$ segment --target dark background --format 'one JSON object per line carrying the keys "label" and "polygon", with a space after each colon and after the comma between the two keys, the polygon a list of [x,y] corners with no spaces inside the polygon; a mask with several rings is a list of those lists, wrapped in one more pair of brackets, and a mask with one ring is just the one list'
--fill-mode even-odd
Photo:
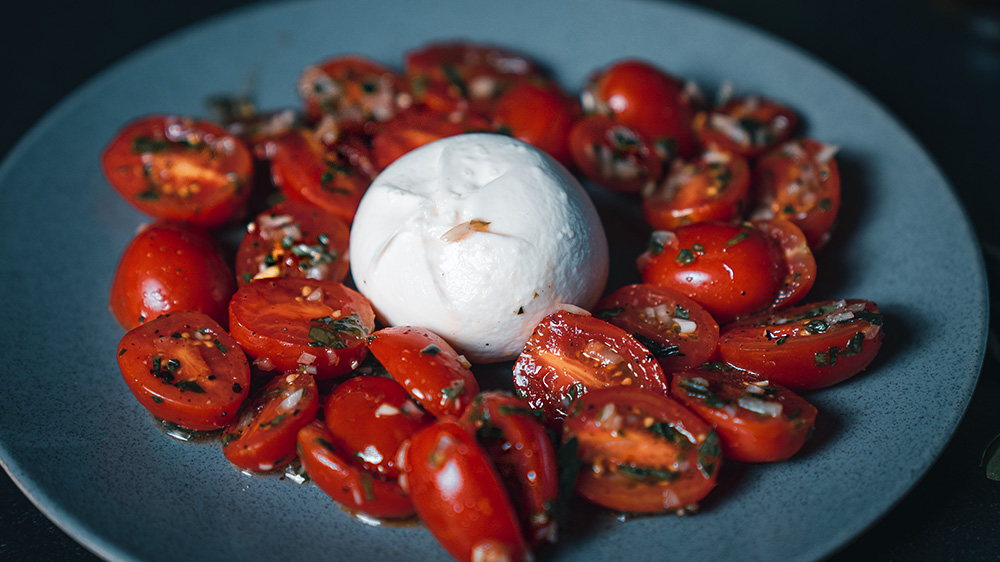
{"label": "dark background", "polygon": [[[994,218],[1000,199],[1000,10],[997,1],[917,0],[902,1],[702,0],[689,2],[711,9],[776,35],[818,57],[868,91],[904,123],[940,165],[966,207],[980,239],[991,277],[1000,266],[1000,221]],[[127,1],[77,2],[62,1],[19,3],[18,12],[7,11],[0,19],[0,159],[39,118],[84,81],[132,51],[189,24],[250,2],[238,0],[177,0],[161,3]],[[958,561],[1000,560],[1000,482],[989,481],[979,463],[984,449],[1000,430],[1000,367],[992,332],[984,368],[966,417],[937,463],[907,497],[881,521],[832,559]],[[61,532],[39,513],[5,475],[0,476],[0,560],[95,560],[94,556]],[[927,225],[928,236],[934,233],[934,224]]]}

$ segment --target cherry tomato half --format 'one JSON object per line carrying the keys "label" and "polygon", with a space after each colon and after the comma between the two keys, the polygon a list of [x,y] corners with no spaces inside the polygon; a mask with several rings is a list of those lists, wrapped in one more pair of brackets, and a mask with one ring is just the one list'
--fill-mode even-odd
{"label": "cherry tomato half", "polygon": [[631,334],[653,354],[665,372],[679,371],[697,366],[708,360],[716,350],[719,334],[719,326],[707,311],[695,301],[675,290],[648,284],[637,284],[623,287],[602,298],[595,307],[594,315],[615,325]]}
{"label": "cherry tomato half", "polygon": [[784,255],[784,261],[787,267],[783,284],[774,302],[773,307],[784,307],[793,305],[802,300],[812,287],[815,281],[817,268],[814,256],[809,247],[804,233],[792,222],[776,217],[768,221],[752,221],[753,226],[770,237],[778,243]]}
{"label": "cherry tomato half", "polygon": [[131,122],[118,132],[102,154],[102,168],[108,180],[124,199],[141,211],[156,218],[185,221],[208,227],[218,226],[232,219],[241,211],[251,191],[250,183],[253,169],[251,154],[241,139],[231,135],[219,126],[211,122],[183,117],[155,115]]}
{"label": "cherry tomato half", "polygon": [[637,193],[656,183],[662,174],[662,160],[649,142],[631,126],[602,115],[588,115],[576,121],[569,133],[569,149],[574,163],[584,175],[603,187],[625,193]]}
{"label": "cherry tomato half", "polygon": [[785,281],[787,269],[781,249],[776,241],[749,225],[741,225],[712,221],[707,221],[680,227],[673,231],[657,231],[653,233],[649,249],[638,258],[637,263],[644,282],[671,288],[688,296],[703,306],[721,324],[766,308],[775,301]]}
{"label": "cherry tomato half", "polygon": [[490,460],[471,434],[455,420],[439,420],[414,435],[404,453],[404,472],[400,480],[422,522],[449,554],[459,561],[501,560],[520,561],[528,557],[528,549],[519,526],[519,521],[501,480]]}
{"label": "cherry tomato half", "polygon": [[492,125],[484,118],[471,114],[461,112],[443,113],[428,110],[422,107],[414,107],[400,112],[395,118],[378,126],[373,136],[372,156],[375,165],[380,171],[404,154],[414,149],[439,139],[464,133],[492,131]]}
{"label": "cherry tomato half", "polygon": [[492,115],[495,126],[501,131],[543,150],[565,166],[570,166],[572,161],[570,154],[569,139],[570,130],[580,110],[578,102],[567,94],[553,81],[535,83],[526,81],[513,86],[499,97]]}
{"label": "cherry tomato half", "polygon": [[402,83],[402,77],[390,68],[360,55],[344,55],[331,58],[305,69],[299,79],[298,90],[308,116],[315,121],[327,115],[334,120],[339,128],[358,126],[367,121],[386,121],[395,114],[397,93]]}
{"label": "cherry tomato half", "polygon": [[349,228],[342,220],[313,206],[293,201],[285,201],[261,213],[248,226],[236,256],[236,274],[238,282],[245,284],[256,278],[290,277],[300,277],[340,282],[346,277],[349,267],[347,256]]}
{"label": "cherry tomato half", "polygon": [[710,425],[669,397],[632,387],[610,387],[591,391],[574,403],[572,412],[563,425],[563,446],[575,440],[582,466],[576,484],[576,491],[591,502],[613,509],[631,512],[658,512],[670,510],[692,510],[714,487],[721,462],[721,451],[717,437]]}
{"label": "cherry tomato half", "polygon": [[435,416],[460,416],[479,392],[479,385],[467,362],[440,336],[424,328],[405,326],[384,328],[374,333],[368,342],[369,350],[389,373],[397,381],[429,412]]}
{"label": "cherry tomato half", "polygon": [[232,271],[218,253],[215,243],[207,233],[182,224],[159,221],[142,228],[125,249],[116,267],[110,291],[110,309],[120,325],[126,329],[131,329],[162,314],[179,311],[198,311],[204,313],[223,326],[227,324],[227,306],[236,289]]}
{"label": "cherry tomato half", "polygon": [[774,462],[786,460],[799,451],[812,432],[817,414],[816,408],[799,396],[781,385],[767,381],[756,380],[752,375],[735,370],[719,373],[702,370],[674,374],[671,383],[671,395],[714,427],[719,439],[724,457],[742,462]]}
{"label": "cherry tomato half", "polygon": [[199,312],[177,312],[161,316],[127,332],[119,344],[118,363],[125,382],[141,404],[155,416],[185,428],[196,430],[214,430],[232,423],[249,390],[250,373],[246,358],[239,345],[211,318]]}
{"label": "cherry tomato half", "polygon": [[864,370],[874,358],[881,346],[883,318],[874,302],[857,299],[835,301],[822,301],[765,313],[747,318],[724,328],[720,336],[719,352],[723,360],[739,368],[756,374],[761,378],[783,385],[795,391],[809,390],[829,386],[847,379]]}
{"label": "cherry tomato half", "polygon": [[653,189],[643,193],[642,208],[647,222],[656,230],[669,230],[688,224],[709,220],[730,221],[740,218],[746,208],[750,187],[750,170],[745,159],[732,153],[708,152],[693,161],[674,160],[670,171],[662,181]]}
{"label": "cherry tomato half", "polygon": [[579,396],[593,389],[608,386],[634,386],[667,395],[669,388],[665,376],[654,356],[628,333],[614,325],[594,317],[559,311],[545,318],[539,323],[525,345],[513,368],[514,386],[531,408],[544,411],[547,422],[557,423],[569,413],[571,402]]}
{"label": "cherry tomato half", "polygon": [[402,519],[410,517],[414,514],[412,503],[397,483],[385,480],[367,471],[352,461],[350,452],[335,445],[336,438],[322,421],[317,420],[300,429],[297,436],[297,447],[300,460],[310,479],[331,498],[346,508],[372,517],[388,519]]}
{"label": "cherry tomato half", "polygon": [[694,117],[693,126],[699,138],[706,147],[719,149],[741,155],[746,158],[755,158],[777,144],[785,141],[794,132],[799,120],[797,114],[785,105],[761,96],[742,96],[731,99],[722,105],[707,112],[700,112]]}
{"label": "cherry tomato half", "polygon": [[327,378],[346,374],[358,366],[367,353],[365,341],[374,328],[374,313],[369,302],[360,294],[338,283],[300,278],[255,279],[237,291],[229,305],[231,333],[262,370],[295,371],[300,369],[319,378]]}
{"label": "cherry tomato half", "polygon": [[223,452],[227,459],[240,468],[256,471],[270,471],[288,464],[296,455],[296,437],[300,429],[315,419],[319,408],[318,391],[313,377],[309,374],[292,372],[279,375],[261,389],[243,406],[235,422],[226,429],[222,437]]}

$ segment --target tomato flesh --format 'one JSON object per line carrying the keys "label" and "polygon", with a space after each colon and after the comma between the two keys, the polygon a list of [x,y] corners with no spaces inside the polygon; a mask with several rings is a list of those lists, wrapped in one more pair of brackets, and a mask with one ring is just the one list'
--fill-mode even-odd
{"label": "tomato flesh", "polygon": [[643,193],[642,208],[647,222],[656,230],[669,230],[688,224],[709,220],[730,221],[740,218],[746,208],[750,187],[750,173],[748,163],[744,158],[731,153],[709,152],[694,160],[688,161],[678,159],[674,161],[670,171],[655,189]]}
{"label": "tomato flesh", "polygon": [[331,58],[305,69],[299,79],[299,91],[307,116],[314,121],[327,116],[333,119],[339,128],[358,127],[368,121],[386,121],[395,114],[397,92],[401,84],[402,77],[390,68],[365,57],[357,55],[345,55]]}
{"label": "tomato flesh", "polygon": [[633,127],[603,115],[588,115],[576,121],[570,130],[568,139],[570,154],[576,167],[587,177],[603,187],[625,193],[638,193],[657,182],[662,175],[663,161],[649,141]]}
{"label": "tomato flesh", "polygon": [[722,105],[707,112],[702,112],[695,116],[693,127],[701,141],[706,147],[728,151],[749,158],[755,158],[777,144],[786,141],[795,130],[799,120],[797,114],[785,105],[761,96],[742,96],[731,99]]}

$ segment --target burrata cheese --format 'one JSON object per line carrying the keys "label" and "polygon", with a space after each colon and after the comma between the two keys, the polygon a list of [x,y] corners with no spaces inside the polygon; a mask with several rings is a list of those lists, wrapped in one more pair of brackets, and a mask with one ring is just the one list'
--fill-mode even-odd
{"label": "burrata cheese", "polygon": [[495,362],[517,357],[537,323],[564,303],[590,309],[604,290],[608,273],[608,242],[595,208],[582,186],[565,168],[539,149],[507,136],[477,133],[446,138],[410,151],[386,168],[373,182],[360,202],[351,231],[349,253],[355,285],[371,302],[381,322],[387,325],[411,325],[427,328],[442,336],[472,362]]}

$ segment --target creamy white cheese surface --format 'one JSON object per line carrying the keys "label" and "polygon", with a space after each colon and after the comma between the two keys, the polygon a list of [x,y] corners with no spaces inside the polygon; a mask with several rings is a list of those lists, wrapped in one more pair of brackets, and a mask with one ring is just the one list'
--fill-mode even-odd
{"label": "creamy white cheese surface", "polygon": [[604,230],[591,200],[577,180],[544,152],[508,136],[479,133],[449,137],[410,151],[386,168],[373,182],[360,203],[351,230],[349,253],[355,285],[371,302],[383,324],[420,326],[438,333],[472,362],[493,362],[516,358],[536,324],[563,303],[590,309],[601,295],[608,276],[608,248]]}

